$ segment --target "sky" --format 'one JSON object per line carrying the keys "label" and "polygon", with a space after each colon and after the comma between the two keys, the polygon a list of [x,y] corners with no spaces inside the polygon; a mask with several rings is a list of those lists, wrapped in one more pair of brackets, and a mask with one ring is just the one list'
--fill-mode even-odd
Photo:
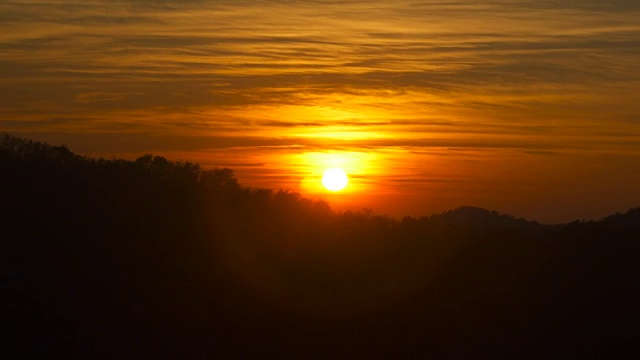
{"label": "sky", "polygon": [[[394,217],[429,215],[469,204],[546,223],[596,219],[640,205],[640,2],[619,0],[453,1],[349,1],[59,0],[3,0],[0,4],[0,131],[57,145],[64,144],[78,154],[95,157],[134,159],[146,153],[198,163],[204,168],[225,167],[233,169],[242,185],[295,191],[309,197],[326,200],[337,210],[369,208]],[[325,168],[341,167],[349,174],[349,185],[341,192],[329,192],[319,182]]]}

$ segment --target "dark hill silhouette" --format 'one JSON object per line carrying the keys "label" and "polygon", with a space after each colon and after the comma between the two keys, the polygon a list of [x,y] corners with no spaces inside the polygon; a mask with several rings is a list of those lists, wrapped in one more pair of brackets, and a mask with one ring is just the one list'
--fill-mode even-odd
{"label": "dark hill silhouette", "polygon": [[630,209],[624,214],[614,214],[607,217],[603,219],[603,222],[611,226],[622,228],[640,228],[640,207],[638,208]]}
{"label": "dark hill silhouette", "polygon": [[367,211],[336,213],[326,203],[307,199],[295,193],[243,187],[230,169],[203,170],[195,164],[170,161],[160,156],[145,155],[134,161],[94,159],[78,156],[64,148],[4,135],[0,136],[0,178],[4,323],[8,333],[6,352],[27,357],[153,358],[287,358],[380,357],[517,358],[612,357],[638,355],[639,249],[638,208],[597,221],[547,226],[478,208],[465,207],[441,214],[399,221]]}
{"label": "dark hill silhouette", "polygon": [[468,206],[463,206],[450,211],[428,217],[429,221],[441,222],[454,225],[467,225],[483,229],[491,229],[506,228],[532,230],[540,229],[542,225],[534,221],[528,221],[524,219],[516,219],[511,215],[505,214],[501,214],[494,210],[492,211],[478,207]]}

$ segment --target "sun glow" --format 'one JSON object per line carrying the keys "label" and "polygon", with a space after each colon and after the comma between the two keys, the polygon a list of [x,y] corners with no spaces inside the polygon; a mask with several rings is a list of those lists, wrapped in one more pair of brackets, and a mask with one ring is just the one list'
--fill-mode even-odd
{"label": "sun glow", "polygon": [[[297,164],[301,176],[299,189],[301,193],[311,196],[317,195],[328,196],[334,201],[338,198],[344,200],[353,195],[369,191],[370,182],[370,178],[376,171],[372,167],[375,163],[375,154],[367,152],[332,150],[324,150],[326,151],[305,152],[291,158],[290,163]],[[338,192],[327,187],[322,180],[327,170],[334,168],[340,169],[347,175],[347,184],[345,188]],[[338,194],[341,196],[333,197]]]}
{"label": "sun glow", "polygon": [[329,190],[334,191],[339,191],[345,188],[348,183],[348,177],[344,170],[340,168],[328,168],[324,173],[322,180],[323,185]]}

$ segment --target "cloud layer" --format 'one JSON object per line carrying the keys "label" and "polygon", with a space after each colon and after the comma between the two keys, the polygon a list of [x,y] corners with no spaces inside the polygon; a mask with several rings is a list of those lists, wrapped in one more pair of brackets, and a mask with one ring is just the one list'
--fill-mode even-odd
{"label": "cloud layer", "polygon": [[[273,148],[304,151],[347,149],[383,154],[389,149],[402,152],[407,165],[386,183],[402,183],[416,178],[415,164],[425,160],[422,151],[445,154],[441,149],[462,148],[508,158],[508,151],[519,151],[531,158],[552,154],[575,154],[574,161],[588,161],[600,155],[630,157],[630,169],[638,170],[640,146],[640,76],[636,65],[640,54],[640,5],[629,1],[372,1],[95,1],[4,0],[0,5],[0,128],[56,142],[61,139],[87,153],[124,153],[145,150],[204,154],[209,149],[240,149],[281,160]],[[252,161],[257,165],[245,176],[259,184],[261,173],[292,170],[283,164],[269,168],[264,161]],[[422,174],[419,181],[438,178]],[[449,176],[452,183],[463,179]]]}

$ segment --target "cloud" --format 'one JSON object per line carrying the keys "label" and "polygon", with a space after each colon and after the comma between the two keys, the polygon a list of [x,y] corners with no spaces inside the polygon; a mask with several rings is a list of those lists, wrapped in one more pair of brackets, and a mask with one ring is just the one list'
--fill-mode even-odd
{"label": "cloud", "polygon": [[[558,135],[555,148],[578,142],[586,144],[608,136],[610,127],[620,126],[629,134],[637,134],[640,94],[640,77],[635,68],[640,49],[639,5],[624,1],[489,1],[480,3],[469,1],[296,1],[68,1],[8,0],[0,4],[0,48],[4,54],[0,64],[0,117],[9,131],[53,129],[72,132],[77,121],[53,122],[48,119],[84,119],[77,131],[109,131],[126,133],[142,127],[148,133],[179,137],[204,131],[210,136],[241,141],[242,134],[249,138],[299,138],[295,132],[301,129],[371,134],[372,140],[406,144],[421,139],[499,134],[508,138],[505,143],[518,144],[524,136],[529,144],[549,143],[545,137]],[[484,146],[484,140],[464,140],[468,145]],[[622,133],[617,135],[621,145],[627,143]],[[576,124],[589,124],[577,130]]]}

